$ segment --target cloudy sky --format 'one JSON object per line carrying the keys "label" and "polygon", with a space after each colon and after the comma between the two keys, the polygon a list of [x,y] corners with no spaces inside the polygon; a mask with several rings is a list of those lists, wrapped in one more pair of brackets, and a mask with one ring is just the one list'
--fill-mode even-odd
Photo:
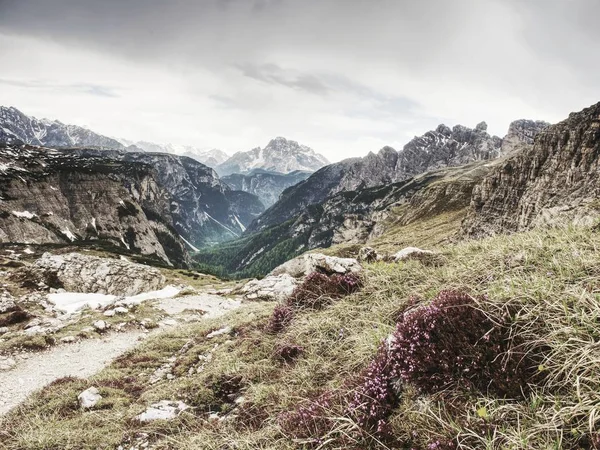
{"label": "cloudy sky", "polygon": [[409,139],[442,123],[472,126],[485,119],[494,134],[503,135],[510,121],[523,117],[557,122],[573,111],[600,101],[600,26],[600,1],[594,0],[23,0],[0,0],[0,105],[15,106],[28,114],[86,126],[103,134],[130,139],[221,148],[230,153],[264,145],[276,135],[301,141],[333,160],[362,155],[388,144],[400,149]]}

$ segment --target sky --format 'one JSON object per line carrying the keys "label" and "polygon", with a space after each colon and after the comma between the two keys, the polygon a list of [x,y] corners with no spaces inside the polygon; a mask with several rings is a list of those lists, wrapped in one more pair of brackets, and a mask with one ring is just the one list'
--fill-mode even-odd
{"label": "sky", "polygon": [[309,146],[334,161],[375,151],[386,145],[399,149],[411,139],[441,124],[471,126],[486,120],[489,132],[503,137],[511,121],[523,118],[558,122],[570,113],[600,101],[600,26],[600,1],[592,0],[53,0],[0,0],[0,105],[14,106],[27,114],[85,126],[107,136],[219,149],[232,153],[266,145],[274,136],[283,136]]}

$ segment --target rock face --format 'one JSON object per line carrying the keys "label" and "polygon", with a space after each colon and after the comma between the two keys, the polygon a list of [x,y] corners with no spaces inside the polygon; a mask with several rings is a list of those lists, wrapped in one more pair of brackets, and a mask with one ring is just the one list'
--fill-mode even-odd
{"label": "rock face", "polygon": [[232,189],[247,192],[256,195],[265,207],[269,207],[275,203],[279,198],[282,192],[289,187],[293,186],[309,177],[312,172],[296,171],[285,174],[260,170],[252,170],[248,175],[238,174],[232,174],[221,178],[223,182],[227,183]]}
{"label": "rock face", "polygon": [[507,135],[503,138],[501,150],[501,155],[509,155],[524,148],[524,147],[533,145],[535,137],[543,130],[550,126],[549,122],[528,120],[521,120],[513,121],[510,125]]}
{"label": "rock face", "polygon": [[9,108],[0,106],[0,142],[14,143],[20,141],[27,144],[52,147],[67,147],[82,146],[115,149],[126,149],[123,145],[114,139],[100,135],[82,127],[74,125],[66,125],[58,121],[51,121],[47,119],[40,120],[26,115],[14,107]]}
{"label": "rock face", "polygon": [[246,152],[238,152],[226,161],[215,168],[217,172],[223,176],[235,173],[245,174],[255,169],[259,169],[286,174],[295,171],[307,171],[312,172],[330,163],[324,156],[317,153],[309,147],[299,144],[296,141],[288,140],[282,137],[277,137],[269,142],[265,148],[258,147]]}
{"label": "rock face", "polygon": [[470,236],[483,236],[503,232],[525,230],[537,225],[552,225],[568,223],[590,224],[600,215],[600,210],[597,199],[600,195],[600,182],[597,174],[600,169],[600,103],[573,114],[567,120],[547,128],[538,135],[533,146],[517,152],[493,169],[474,190],[470,216],[463,226],[463,231]]}
{"label": "rock face", "polygon": [[99,150],[97,156],[82,157],[75,153],[28,146],[9,146],[0,149],[0,242],[15,242],[39,244],[52,243],[65,244],[89,241],[96,241],[146,255],[150,255],[171,264],[186,265],[189,258],[184,244],[173,227],[174,219],[171,210],[171,200],[169,192],[159,183],[157,174],[150,165],[132,163],[112,158]]}
{"label": "rock face", "polygon": [[54,255],[46,253],[32,265],[30,270],[41,279],[51,278],[59,286],[70,292],[97,293],[121,296],[132,296],[143,292],[157,290],[163,287],[165,283],[165,278],[158,269],[144,265],[116,259],[103,258],[75,253],[60,255]]}
{"label": "rock face", "polygon": [[419,174],[436,169],[463,165],[471,162],[496,158],[500,153],[502,139],[487,134],[487,125],[481,123],[474,129],[458,125],[451,129],[443,124],[436,129],[412,140],[399,152],[390,147],[385,147],[376,154],[370,152],[365,158],[354,158],[326,166],[316,172],[306,180],[285,191],[278,202],[271,207],[249,227],[249,231],[258,231],[289,220],[306,210],[308,206],[320,203],[334,194],[347,191],[360,191],[367,188],[385,185],[409,179]]}
{"label": "rock face", "polygon": [[146,255],[152,255],[176,265],[186,265],[188,256],[187,252],[203,246],[240,236],[250,222],[264,209],[258,198],[248,193],[233,190],[220,181],[213,170],[189,158],[165,154],[107,151],[87,149],[57,150],[25,146],[7,146],[0,149],[0,242],[65,243],[88,241],[101,241]]}

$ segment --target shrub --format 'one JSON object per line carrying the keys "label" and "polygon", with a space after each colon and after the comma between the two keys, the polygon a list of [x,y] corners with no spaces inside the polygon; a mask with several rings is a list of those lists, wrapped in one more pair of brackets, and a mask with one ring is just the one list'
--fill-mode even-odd
{"label": "shrub", "polygon": [[304,281],[301,285],[297,287],[287,301],[287,304],[295,308],[302,309],[318,309],[328,304],[330,300],[343,297],[359,290],[362,286],[362,281],[357,275],[351,274],[340,275],[334,274],[330,276],[317,272],[312,272]]}
{"label": "shrub", "polygon": [[279,424],[283,432],[298,439],[309,439],[314,443],[319,444],[322,437],[329,433],[333,426],[331,409],[335,399],[335,395],[330,391],[328,391],[308,403],[297,408],[295,411],[283,413],[279,418]]}
{"label": "shrub", "polygon": [[390,438],[388,428],[387,419],[396,403],[397,399],[390,371],[389,356],[384,344],[380,349],[376,357],[362,375],[358,386],[350,396],[346,414],[351,417],[362,430],[375,433],[382,439]]}
{"label": "shrub", "polygon": [[456,291],[443,291],[427,306],[418,308],[407,313],[399,320],[389,347],[392,376],[413,384],[423,393],[435,393],[452,386],[456,386],[488,392],[499,396],[522,397],[528,389],[528,383],[536,375],[538,365],[526,355],[517,352],[518,344],[510,339],[506,327],[495,323],[479,309],[471,296]]}
{"label": "shrub", "polygon": [[304,348],[298,345],[291,343],[283,343],[276,346],[275,351],[275,355],[277,359],[286,363],[291,363],[296,359],[304,352]]}
{"label": "shrub", "polygon": [[267,331],[270,333],[276,333],[280,332],[287,327],[292,320],[294,313],[293,309],[289,306],[285,305],[277,305],[274,310],[269,322],[267,325]]}

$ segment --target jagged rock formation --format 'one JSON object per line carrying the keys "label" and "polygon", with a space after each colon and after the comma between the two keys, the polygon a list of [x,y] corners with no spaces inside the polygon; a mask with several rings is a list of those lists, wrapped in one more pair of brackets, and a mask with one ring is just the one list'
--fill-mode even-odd
{"label": "jagged rock formation", "polygon": [[312,172],[296,171],[285,174],[260,170],[252,170],[248,175],[238,174],[233,174],[222,177],[221,180],[226,183],[233,189],[251,193],[257,196],[265,207],[269,207],[276,202],[283,191],[288,187],[293,186],[309,177]]}
{"label": "jagged rock formation", "polygon": [[115,259],[103,258],[75,253],[60,255],[54,255],[47,253],[26,269],[33,278],[46,282],[51,279],[56,286],[71,292],[96,293],[124,296],[132,296],[143,292],[155,290],[162,288],[165,282],[165,278],[158,269],[144,265]]}
{"label": "jagged rock formation", "polygon": [[535,136],[551,125],[548,122],[528,120],[523,119],[514,121],[510,125],[507,135],[503,138],[501,150],[501,155],[508,155],[524,148],[524,147],[533,145]]}
{"label": "jagged rock formation", "polygon": [[413,139],[399,152],[390,147],[385,147],[376,154],[370,152],[365,158],[353,158],[324,167],[303,182],[283,192],[280,200],[263,214],[248,230],[258,231],[273,225],[287,221],[298,215],[310,205],[321,203],[329,196],[345,191],[355,191],[405,180],[424,172],[445,167],[459,166],[471,162],[496,158],[500,153],[502,139],[487,134],[487,125],[482,122],[474,130],[458,125],[451,129],[443,124],[435,130]]}
{"label": "jagged rock formation", "polygon": [[164,261],[185,266],[188,256],[188,250],[239,236],[245,228],[263,209],[259,200],[251,194],[232,190],[218,179],[213,170],[189,158],[163,154],[133,153],[87,149],[57,150],[24,146],[14,147],[9,146],[0,149],[0,242],[45,243],[67,243],[87,241],[102,241],[146,255],[154,255]]}
{"label": "jagged rock formation", "polygon": [[600,168],[600,102],[577,113],[573,113],[564,121],[547,128],[536,137],[534,145],[518,152],[501,163],[475,188],[471,205],[471,213],[463,228],[464,232],[472,236],[482,236],[504,232],[525,230],[537,225],[573,223],[591,224],[600,214],[598,199],[600,195],[600,182],[598,176]]}
{"label": "jagged rock formation", "polygon": [[286,174],[295,171],[307,171],[312,172],[328,164],[328,160],[323,156],[306,146],[298,144],[298,142],[286,139],[282,137],[277,137],[269,142],[265,149],[258,147],[246,152],[238,152],[226,161],[215,168],[221,176],[229,175],[235,173],[247,173],[254,169],[262,169],[268,171],[277,172]]}
{"label": "jagged rock formation", "polygon": [[116,140],[75,125],[66,125],[57,120],[53,121],[46,119],[38,119],[26,115],[14,107],[6,107],[0,106],[0,142],[13,143],[20,141],[27,144],[51,147],[73,147],[77,146],[116,149],[126,149],[123,145]]}

